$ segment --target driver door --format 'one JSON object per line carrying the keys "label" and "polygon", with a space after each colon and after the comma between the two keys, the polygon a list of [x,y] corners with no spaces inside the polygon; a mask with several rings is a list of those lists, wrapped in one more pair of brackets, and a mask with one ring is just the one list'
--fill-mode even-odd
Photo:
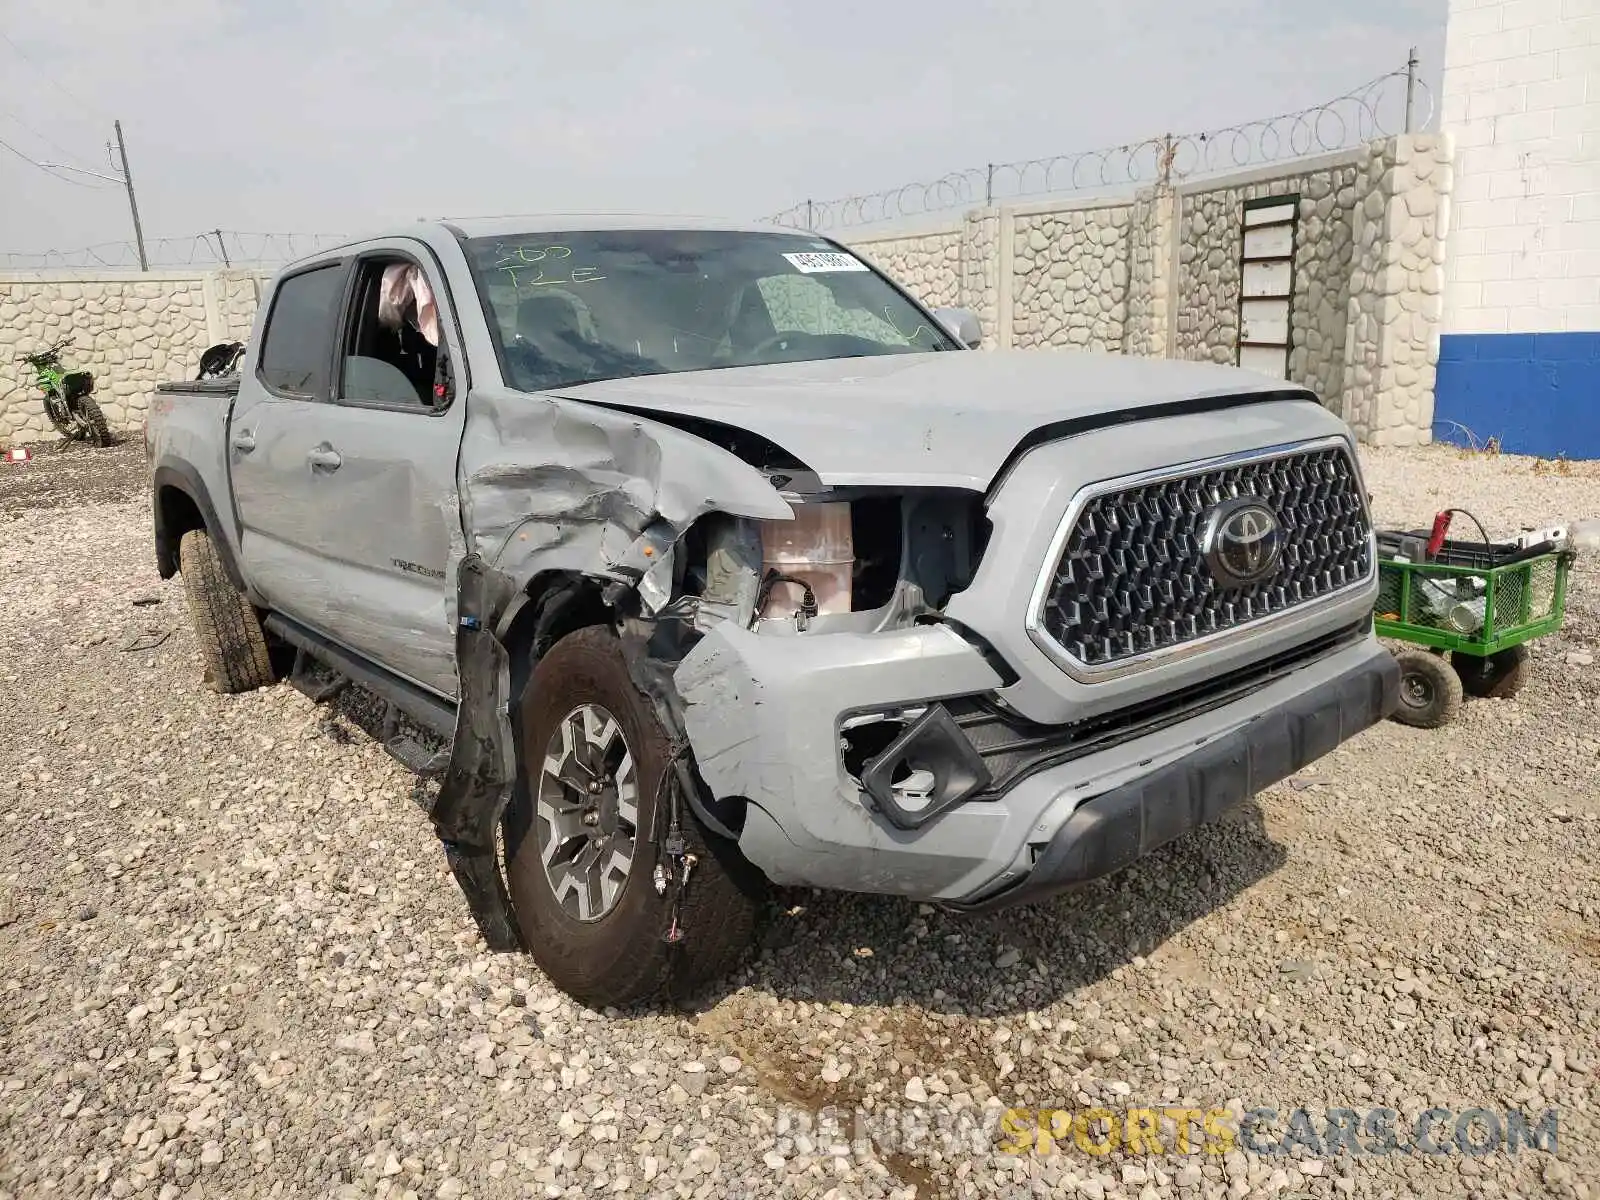
{"label": "driver door", "polygon": [[[319,542],[327,572],[340,580],[345,607],[343,635],[349,645],[385,667],[446,697],[458,695],[452,620],[455,598],[451,548],[464,545],[455,475],[466,407],[465,382],[454,398],[434,393],[441,355],[450,365],[464,362],[444,278],[422,246],[398,239],[364,245],[352,264],[343,318],[336,344],[329,403],[319,429],[322,447],[338,460],[317,476],[318,499],[326,518]],[[436,346],[412,323],[415,307],[408,308],[398,331],[380,321],[380,291],[385,271],[392,267],[418,267],[437,305]]]}
{"label": "driver door", "polygon": [[[275,609],[391,672],[443,696],[456,696],[450,549],[462,540],[455,474],[465,408],[466,379],[457,371],[459,397],[451,404],[435,403],[432,362],[417,359],[417,342],[382,337],[377,327],[378,283],[385,268],[396,263],[420,266],[438,305],[438,352],[454,365],[464,361],[449,296],[430,255],[417,243],[397,239],[367,244],[338,264],[337,287],[316,279],[315,306],[323,312],[307,345],[275,356],[274,337],[284,337],[276,298],[262,349],[265,382],[281,386],[251,389],[261,400],[237,413],[232,438],[245,563]],[[279,359],[299,355],[315,365],[304,382],[275,375]],[[284,391],[283,384],[300,384],[303,392]]]}

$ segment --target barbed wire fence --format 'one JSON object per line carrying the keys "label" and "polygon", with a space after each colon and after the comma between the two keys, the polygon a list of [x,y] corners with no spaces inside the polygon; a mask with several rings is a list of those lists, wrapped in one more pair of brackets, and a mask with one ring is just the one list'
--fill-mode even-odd
{"label": "barbed wire fence", "polygon": [[[1431,91],[1418,76],[1415,48],[1404,66],[1312,107],[1209,130],[1157,136],[1122,145],[960,169],[933,180],[913,182],[876,192],[800,203],[764,219],[770,223],[821,232],[883,223],[1007,200],[1180,182],[1354,148],[1376,139],[1428,129],[1435,115]],[[346,235],[318,233],[263,233],[215,229],[186,236],[146,239],[150,268],[272,268],[344,242]],[[83,269],[139,270],[139,250],[133,241],[113,241],[75,249],[28,252],[0,251],[0,270]]]}
{"label": "barbed wire fence", "polygon": [[933,180],[908,183],[881,191],[826,200],[807,200],[766,218],[770,223],[821,232],[863,226],[1019,198],[1184,182],[1232,171],[1351,149],[1379,138],[1426,129],[1434,119],[1431,91],[1417,75],[1418,60],[1413,48],[1403,69],[1384,74],[1346,93],[1311,107],[1210,130],[1155,136],[1134,143],[956,170]]}
{"label": "barbed wire fence", "polygon": [[[211,269],[248,269],[274,267],[346,241],[345,235],[313,233],[264,233],[217,229],[188,236],[147,239],[145,247],[151,269],[198,268]],[[35,252],[0,252],[0,269],[23,270],[85,269],[140,270],[138,249],[134,242],[113,241],[76,249]]]}

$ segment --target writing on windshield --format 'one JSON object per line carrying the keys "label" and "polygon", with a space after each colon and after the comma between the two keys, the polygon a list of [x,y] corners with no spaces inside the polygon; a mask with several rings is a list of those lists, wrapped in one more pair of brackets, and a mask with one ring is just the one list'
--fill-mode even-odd
{"label": "writing on windshield", "polygon": [[493,268],[506,274],[514,287],[531,287],[589,283],[605,278],[596,266],[572,266],[572,251],[570,247],[559,245],[519,245],[511,248],[503,248]]}

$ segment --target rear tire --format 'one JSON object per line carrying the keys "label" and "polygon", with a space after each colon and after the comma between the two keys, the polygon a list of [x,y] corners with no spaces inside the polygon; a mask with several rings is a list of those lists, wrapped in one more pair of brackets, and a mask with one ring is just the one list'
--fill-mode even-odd
{"label": "rear tire", "polygon": [[1515,696],[1525,686],[1532,674],[1532,660],[1526,644],[1519,644],[1488,656],[1452,655],[1451,661],[1467,695],[1477,698],[1508,699]]}
{"label": "rear tire", "polygon": [[183,535],[179,547],[179,561],[197,641],[206,667],[207,682],[222,694],[236,694],[272,685],[276,679],[264,631],[255,609],[230,581],[212,539],[205,530],[190,530]]}
{"label": "rear tire", "polygon": [[[651,707],[632,681],[615,635],[605,626],[591,626],[564,637],[540,659],[525,687],[518,710],[520,784],[502,822],[508,888],[526,948],[552,982],[578,1000],[597,1007],[633,1005],[663,993],[684,994],[732,969],[753,944],[764,883],[732,844],[702,831],[686,803],[680,809],[680,831],[695,862],[678,904],[679,943],[665,941],[673,916],[673,891],[659,895],[652,876],[658,862],[669,871],[673,862],[662,850],[670,815],[655,812],[663,773],[673,770],[669,743]],[[625,846],[629,863],[625,871],[615,865]]]}
{"label": "rear tire", "polygon": [[112,436],[102,411],[95,400],[86,394],[79,399],[80,410],[79,415],[82,434],[85,441],[98,447],[105,447],[112,444]]}
{"label": "rear tire", "polygon": [[1442,656],[1420,651],[1407,651],[1396,656],[1401,671],[1399,704],[1393,715],[1397,722],[1419,728],[1436,728],[1446,725],[1454,719],[1463,701],[1462,681],[1453,668]]}

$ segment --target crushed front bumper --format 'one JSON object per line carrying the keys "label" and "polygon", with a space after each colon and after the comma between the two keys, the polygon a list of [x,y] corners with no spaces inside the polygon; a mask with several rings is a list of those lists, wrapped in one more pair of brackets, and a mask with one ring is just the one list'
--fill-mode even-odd
{"label": "crushed front bumper", "polygon": [[1261,715],[1160,768],[1079,805],[1037,853],[1030,871],[1018,882],[971,902],[950,906],[986,912],[1035,902],[1122,869],[1147,853],[1220,816],[1231,807],[1316,760],[1359,731],[1385,718],[1396,706],[1400,670],[1390,654],[1380,651],[1346,673],[1297,696],[1282,708]]}
{"label": "crushed front bumper", "polygon": [[991,694],[1005,682],[981,650],[947,626],[931,625],[884,633],[794,637],[764,636],[724,624],[711,631],[685,658],[674,675],[696,764],[716,799],[742,798],[746,803],[740,848],[773,882],[887,894],[981,909],[1028,902],[1115,870],[1312,761],[1386,715],[1395,703],[1398,676],[1392,658],[1368,633],[1341,642],[1230,698],[1021,774],[1002,790],[981,794],[916,829],[898,828],[874,805],[840,760],[840,724],[850,713]]}

